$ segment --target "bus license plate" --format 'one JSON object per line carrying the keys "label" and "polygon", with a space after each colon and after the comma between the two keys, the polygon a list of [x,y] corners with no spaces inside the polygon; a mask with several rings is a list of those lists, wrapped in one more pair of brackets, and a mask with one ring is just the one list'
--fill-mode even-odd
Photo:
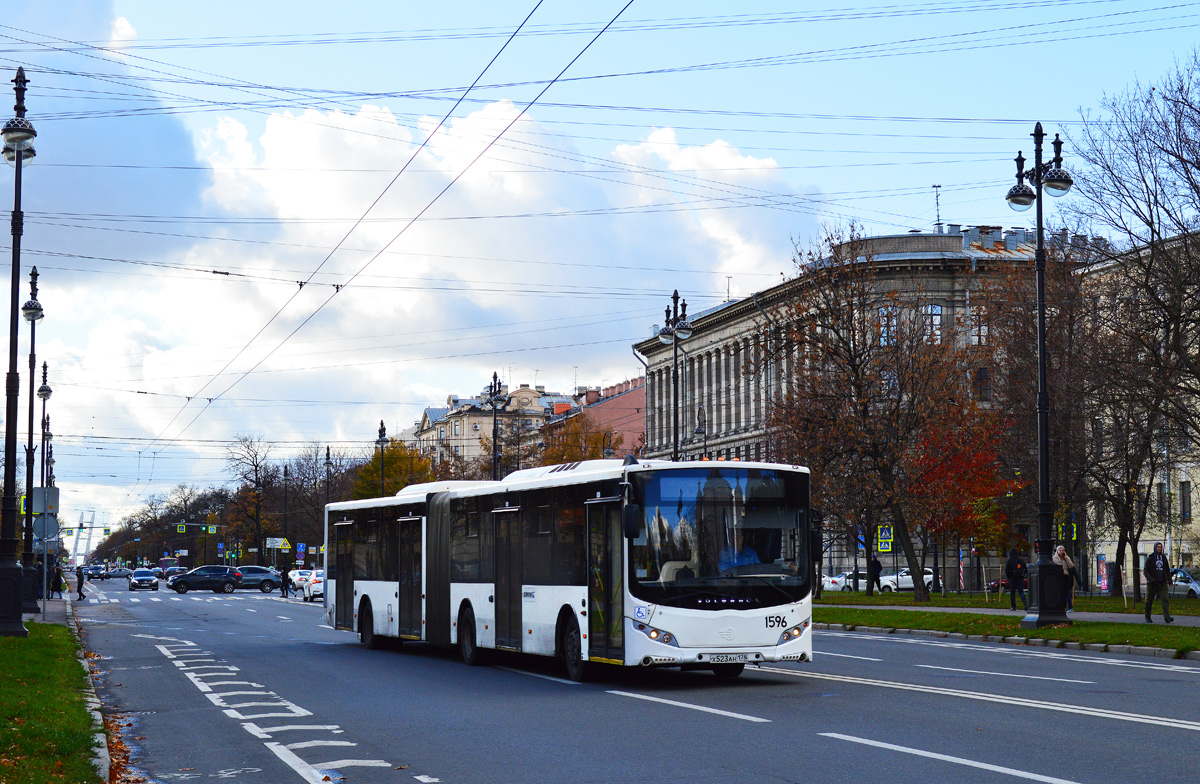
{"label": "bus license plate", "polygon": [[746,663],[748,660],[748,654],[742,653],[736,654],[710,654],[707,658],[710,663]]}

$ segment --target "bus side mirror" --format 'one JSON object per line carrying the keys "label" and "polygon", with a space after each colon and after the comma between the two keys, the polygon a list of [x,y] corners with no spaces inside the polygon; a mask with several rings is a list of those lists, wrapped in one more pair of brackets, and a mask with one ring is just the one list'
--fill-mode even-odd
{"label": "bus side mirror", "polygon": [[622,512],[622,519],[624,536],[629,539],[636,539],[641,533],[643,525],[643,511],[640,505],[629,503],[624,506]]}

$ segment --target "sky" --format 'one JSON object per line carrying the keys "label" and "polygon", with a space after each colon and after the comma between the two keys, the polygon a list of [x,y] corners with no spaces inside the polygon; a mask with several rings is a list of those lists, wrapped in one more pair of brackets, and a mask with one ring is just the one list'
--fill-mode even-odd
{"label": "sky", "polygon": [[[933,230],[934,223],[1029,225],[1004,203],[1018,149],[1031,156],[1033,123],[1068,138],[1105,97],[1160,78],[1194,53],[1200,3],[1114,0],[987,0],[896,4],[666,1],[393,3],[242,2],[164,3],[157,0],[54,0],[9,8],[0,27],[0,87],[25,67],[28,117],[37,129],[36,160],[24,170],[20,302],[28,299],[28,268],[36,265],[45,319],[36,327],[37,366],[46,361],[53,394],[47,405],[64,523],[84,515],[113,526],[156,494],[232,482],[224,460],[229,443],[243,434],[269,441],[280,460],[318,444],[352,456],[369,454],[381,419],[395,436],[451,395],[476,395],[493,377],[559,391],[618,383],[644,372],[630,346],[648,335],[677,289],[693,313],[768,287],[794,273],[793,249],[809,247],[823,228],[859,224],[868,235]],[[27,433],[29,329],[22,321],[19,347],[21,444]],[[14,170],[0,168],[0,210],[12,209]]]}

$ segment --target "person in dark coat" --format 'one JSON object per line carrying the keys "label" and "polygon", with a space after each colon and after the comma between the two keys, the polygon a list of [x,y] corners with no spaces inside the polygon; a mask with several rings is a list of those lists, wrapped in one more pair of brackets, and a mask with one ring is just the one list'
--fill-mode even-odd
{"label": "person in dark coat", "polygon": [[1016,548],[1012,548],[1005,566],[1005,575],[1008,581],[1010,597],[1010,608],[1016,611],[1016,598],[1019,593],[1024,609],[1028,611],[1028,604],[1025,592],[1025,577],[1028,572],[1027,564],[1020,556]]}
{"label": "person in dark coat", "polygon": [[870,575],[876,591],[882,592],[881,578],[882,568],[881,563],[876,555],[873,555],[870,564]]}
{"label": "person in dark coat", "polygon": [[82,565],[78,565],[75,573],[77,584],[77,598],[80,602],[85,599],[84,592],[85,577],[84,570]]}
{"label": "person in dark coat", "polygon": [[64,574],[61,564],[56,563],[49,592],[50,598],[53,598],[56,592],[59,598],[62,599],[62,587],[65,581]]}
{"label": "person in dark coat", "polygon": [[288,570],[285,568],[281,570],[281,579],[280,583],[281,595],[282,598],[288,598],[289,594],[288,592],[290,587]]}
{"label": "person in dark coat", "polygon": [[1147,589],[1145,603],[1145,619],[1146,623],[1152,623],[1151,613],[1154,599],[1156,595],[1161,596],[1164,622],[1169,623],[1173,622],[1173,618],[1170,614],[1169,605],[1169,590],[1172,568],[1168,560],[1162,542],[1157,542],[1154,551],[1148,555],[1143,568],[1143,573],[1147,581]]}

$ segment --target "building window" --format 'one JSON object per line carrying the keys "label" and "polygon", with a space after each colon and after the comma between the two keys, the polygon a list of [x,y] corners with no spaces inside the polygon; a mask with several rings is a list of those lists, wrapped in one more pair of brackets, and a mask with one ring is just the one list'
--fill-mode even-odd
{"label": "building window", "polygon": [[987,314],[984,308],[972,308],[970,323],[970,343],[973,345],[984,346],[988,344],[989,334],[989,326]]}
{"label": "building window", "polygon": [[1186,524],[1191,522],[1191,494],[1190,481],[1181,481],[1179,484],[1179,493],[1180,505],[1179,512],[1181,522]]}
{"label": "building window", "polygon": [[974,373],[973,386],[973,394],[977,401],[987,403],[991,402],[992,398],[992,387],[990,377],[990,369],[985,367],[976,369]]}
{"label": "building window", "polygon": [[460,422],[455,420],[454,425],[454,435],[456,436],[460,435]]}
{"label": "building window", "polygon": [[942,306],[938,304],[930,304],[923,307],[924,328],[927,341],[931,343],[941,343],[942,318]]}
{"label": "building window", "polygon": [[896,339],[896,323],[897,315],[895,306],[885,306],[879,308],[878,313],[879,319],[880,341],[880,345],[888,346],[894,344]]}
{"label": "building window", "polygon": [[444,439],[446,435],[446,430],[444,426],[443,426],[439,428],[439,438]]}

